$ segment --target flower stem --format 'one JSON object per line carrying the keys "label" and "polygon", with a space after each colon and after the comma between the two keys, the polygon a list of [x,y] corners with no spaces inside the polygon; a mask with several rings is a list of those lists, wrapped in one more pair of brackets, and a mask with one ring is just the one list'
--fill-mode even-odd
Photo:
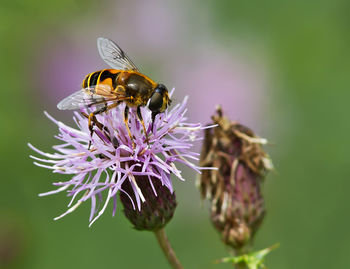
{"label": "flower stem", "polygon": [[171,266],[175,269],[183,269],[183,267],[177,258],[175,253],[171,246],[169,241],[167,237],[164,229],[163,228],[158,230],[157,230],[154,232],[160,246],[163,251],[163,252]]}
{"label": "flower stem", "polygon": [[[240,256],[248,253],[250,252],[246,249],[242,248],[238,249],[234,249],[236,250],[234,252],[235,256]],[[234,263],[234,268],[237,269],[248,269],[248,267],[245,262],[240,262],[235,264]]]}
{"label": "flower stem", "polygon": [[246,264],[242,263],[238,263],[234,265],[234,268],[237,269],[247,269],[247,268]]}

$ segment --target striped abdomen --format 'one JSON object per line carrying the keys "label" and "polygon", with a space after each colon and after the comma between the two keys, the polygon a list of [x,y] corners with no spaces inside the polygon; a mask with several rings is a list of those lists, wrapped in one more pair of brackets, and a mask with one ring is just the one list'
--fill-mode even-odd
{"label": "striped abdomen", "polygon": [[94,86],[101,84],[103,84],[110,85],[114,90],[117,86],[117,78],[121,70],[111,69],[102,69],[104,70],[97,71],[87,75],[82,84],[82,88],[86,88]]}

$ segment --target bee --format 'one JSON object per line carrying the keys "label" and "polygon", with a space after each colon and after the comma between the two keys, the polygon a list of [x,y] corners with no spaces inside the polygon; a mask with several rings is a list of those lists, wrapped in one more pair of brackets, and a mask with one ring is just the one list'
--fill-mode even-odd
{"label": "bee", "polygon": [[75,92],[58,103],[57,107],[61,110],[75,110],[85,108],[95,108],[88,116],[88,125],[92,136],[93,132],[93,127],[96,122],[95,116],[116,107],[123,102],[126,104],[124,112],[124,122],[129,136],[133,141],[131,132],[128,124],[129,108],[131,107],[136,108],[138,120],[141,122],[147,142],[148,138],[140,108],[147,105],[152,113],[152,130],[153,128],[153,123],[157,114],[164,112],[171,103],[167,88],[163,84],[154,82],[151,78],[141,73],[135,65],[122,49],[114,42],[106,38],[97,38],[97,44],[98,50],[101,57],[112,69],[105,69],[88,74],[82,82],[82,89]]}

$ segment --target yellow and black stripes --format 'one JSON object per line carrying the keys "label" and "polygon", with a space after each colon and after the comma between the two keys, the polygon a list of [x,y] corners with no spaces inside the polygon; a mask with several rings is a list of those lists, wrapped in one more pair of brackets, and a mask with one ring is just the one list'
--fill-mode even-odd
{"label": "yellow and black stripes", "polygon": [[121,70],[109,69],[102,69],[104,70],[97,71],[87,75],[82,84],[82,87],[85,88],[92,87],[101,84],[105,84],[110,85],[114,90],[117,86],[117,77]]}

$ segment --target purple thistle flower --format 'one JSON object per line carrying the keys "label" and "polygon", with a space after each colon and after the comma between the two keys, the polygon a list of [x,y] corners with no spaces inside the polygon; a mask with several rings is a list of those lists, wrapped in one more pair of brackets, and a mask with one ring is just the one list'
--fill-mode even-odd
{"label": "purple thistle flower", "polygon": [[[55,154],[45,153],[28,143],[30,148],[46,158],[30,157],[37,161],[33,163],[41,167],[52,169],[54,173],[58,173],[73,176],[70,180],[53,183],[58,189],[38,195],[44,196],[66,191],[71,200],[68,205],[69,210],[54,219],[57,220],[72,212],[84,202],[90,199],[91,203],[90,226],[103,214],[110,200],[113,204],[113,216],[115,216],[118,192],[122,192],[129,198],[134,210],[141,210],[141,204],[146,200],[145,195],[137,183],[136,178],[141,177],[149,182],[155,196],[157,196],[157,190],[152,181],[157,180],[172,193],[174,192],[170,175],[174,174],[179,180],[185,181],[176,165],[182,163],[200,173],[201,168],[194,164],[189,160],[198,160],[199,154],[191,151],[194,141],[201,140],[200,131],[209,127],[203,127],[199,124],[185,123],[187,96],[182,103],[157,116],[152,130],[152,124],[151,111],[146,108],[141,110],[149,138],[148,143],[136,115],[136,111],[131,111],[129,118],[129,127],[134,137],[132,142],[129,136],[123,120],[123,113],[125,104],[120,104],[117,108],[96,116],[97,122],[91,137],[88,125],[88,120],[76,111],[74,119],[78,129],[72,128],[56,120],[45,111],[45,115],[59,127],[59,134],[55,137],[64,143],[53,147]],[[124,182],[129,182],[133,193],[128,193],[122,186]],[[108,194],[104,202],[102,194],[105,190]],[[87,148],[91,140],[91,149]],[[133,149],[133,140],[136,145]]]}

